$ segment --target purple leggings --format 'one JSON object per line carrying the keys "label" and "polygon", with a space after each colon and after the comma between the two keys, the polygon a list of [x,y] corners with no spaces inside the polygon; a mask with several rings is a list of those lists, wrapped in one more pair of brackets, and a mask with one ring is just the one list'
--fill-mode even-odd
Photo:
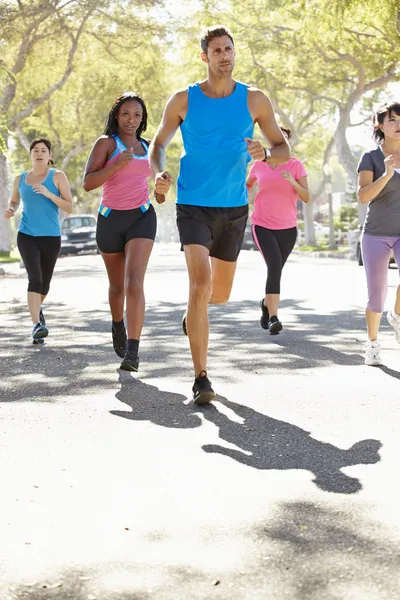
{"label": "purple leggings", "polygon": [[400,265],[400,237],[379,236],[363,234],[361,240],[362,257],[366,273],[368,294],[368,301],[367,308],[371,311],[382,314],[387,293],[388,283],[388,265],[392,250],[397,264]]}

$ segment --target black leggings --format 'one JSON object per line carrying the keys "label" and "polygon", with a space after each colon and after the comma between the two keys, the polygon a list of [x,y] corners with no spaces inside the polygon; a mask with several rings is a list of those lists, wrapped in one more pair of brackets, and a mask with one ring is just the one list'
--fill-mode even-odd
{"label": "black leggings", "polygon": [[17,241],[18,248],[28,275],[28,291],[37,293],[43,295],[47,295],[56,262],[59,254],[61,243],[61,236],[33,236],[18,232]]}
{"label": "black leggings", "polygon": [[254,224],[252,229],[254,239],[263,256],[267,266],[268,271],[265,292],[267,294],[280,294],[280,285],[282,270],[295,244],[297,237],[297,227],[287,229],[277,230],[268,229]]}

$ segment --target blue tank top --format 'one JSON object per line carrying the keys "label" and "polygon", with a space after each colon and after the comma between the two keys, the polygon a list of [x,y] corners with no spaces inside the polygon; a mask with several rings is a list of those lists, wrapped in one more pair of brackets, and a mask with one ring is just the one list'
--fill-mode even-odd
{"label": "blue tank top", "polygon": [[[22,216],[20,221],[19,232],[36,237],[41,236],[50,236],[55,237],[61,235],[59,216],[59,207],[44,195],[35,193],[32,186],[26,183],[26,178],[28,171],[21,174],[18,188],[23,204]],[[55,169],[50,169],[46,177],[42,183],[48,190],[59,197],[61,196],[54,182],[54,177]]]}
{"label": "blue tank top", "polygon": [[177,183],[177,203],[179,204],[226,208],[248,205],[248,197],[246,183],[247,164],[251,160],[244,137],[253,137],[254,124],[247,105],[248,87],[237,81],[235,88],[230,96],[222,98],[210,98],[203,93],[198,82],[188,87],[188,108],[186,117],[181,126],[184,149],[180,162],[180,171]]}

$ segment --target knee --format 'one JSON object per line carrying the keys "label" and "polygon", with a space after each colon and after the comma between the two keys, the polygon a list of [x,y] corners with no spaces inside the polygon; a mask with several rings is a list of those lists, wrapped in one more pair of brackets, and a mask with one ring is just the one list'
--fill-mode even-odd
{"label": "knee", "polygon": [[229,301],[230,293],[215,293],[213,292],[210,299],[209,303],[212,304],[219,305],[223,305],[227,303]]}
{"label": "knee", "polygon": [[112,284],[110,283],[109,289],[111,294],[117,296],[123,295],[124,293],[124,288],[123,284]]}
{"label": "knee", "polygon": [[208,304],[211,294],[211,281],[205,278],[197,281],[192,281],[190,284],[190,295],[191,299],[198,301],[206,301]]}
{"label": "knee", "polygon": [[42,290],[44,286],[42,280],[38,278],[33,278],[35,279],[29,279],[28,288],[28,292],[38,293],[39,294],[43,294]]}
{"label": "knee", "polygon": [[143,284],[142,280],[133,276],[131,276],[125,280],[125,292],[126,296],[135,296],[139,295],[143,293]]}

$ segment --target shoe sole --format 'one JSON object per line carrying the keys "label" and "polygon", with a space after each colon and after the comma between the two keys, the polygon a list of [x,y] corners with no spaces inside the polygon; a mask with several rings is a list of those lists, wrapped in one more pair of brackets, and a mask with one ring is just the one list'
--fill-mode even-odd
{"label": "shoe sole", "polygon": [[396,326],[396,322],[395,320],[389,312],[387,314],[387,320],[390,326],[393,328],[396,341],[396,342],[400,344],[400,332],[398,333],[397,334]]}
{"label": "shoe sole", "polygon": [[269,327],[269,331],[271,335],[275,335],[279,334],[280,330],[281,332],[283,328],[282,323],[278,322],[275,322]]}
{"label": "shoe sole", "polygon": [[211,402],[216,397],[216,393],[214,392],[201,392],[199,395],[194,398],[194,404],[199,405],[205,405]]}
{"label": "shoe sole", "polygon": [[370,362],[364,361],[364,364],[368,366],[382,366],[383,364],[383,362],[379,362],[375,361]]}
{"label": "shoe sole", "polygon": [[39,345],[44,344],[44,339],[42,338],[36,338],[38,339],[33,339],[32,342],[34,345]]}
{"label": "shoe sole", "polygon": [[132,372],[138,372],[138,365],[137,367],[132,365],[128,363],[121,363],[120,368],[122,370]]}
{"label": "shoe sole", "polygon": [[186,318],[186,314],[185,314],[182,319],[182,328],[183,332],[186,336],[188,335],[187,331]]}
{"label": "shoe sole", "polygon": [[48,336],[49,332],[48,332],[47,328],[45,328],[34,333],[32,336],[34,340],[42,339]]}

